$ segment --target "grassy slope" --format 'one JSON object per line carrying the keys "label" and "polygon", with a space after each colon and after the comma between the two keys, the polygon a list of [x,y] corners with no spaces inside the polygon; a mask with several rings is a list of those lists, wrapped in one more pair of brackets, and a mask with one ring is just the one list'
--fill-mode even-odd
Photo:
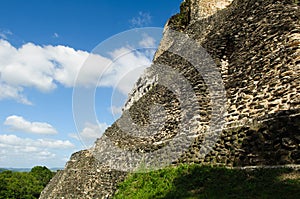
{"label": "grassy slope", "polygon": [[300,198],[300,172],[289,169],[268,169],[246,170],[234,170],[218,167],[211,167],[195,165],[182,165],[174,168],[167,168],[162,170],[154,171],[147,173],[137,173],[129,175],[125,181],[119,185],[119,188],[115,198],[128,198],[132,199],[137,198],[152,198],[168,198],[172,199],[185,198],[217,198],[215,199],[224,198],[250,198],[268,198],[277,199],[288,198],[293,199]]}

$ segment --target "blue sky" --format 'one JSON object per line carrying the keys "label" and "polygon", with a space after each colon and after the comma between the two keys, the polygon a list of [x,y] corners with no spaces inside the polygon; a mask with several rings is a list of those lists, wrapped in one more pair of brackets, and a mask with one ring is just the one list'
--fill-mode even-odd
{"label": "blue sky", "polygon": [[[0,11],[0,167],[32,167],[36,165],[44,165],[50,167],[63,167],[72,153],[92,145],[93,141],[120,115],[120,109],[133,83],[150,63],[153,55],[161,37],[161,31],[168,18],[179,11],[180,0],[167,1],[163,0],[135,0],[125,1],[103,0],[30,0],[26,1],[16,0],[2,0]],[[93,108],[92,104],[80,104],[95,99],[95,115],[90,119],[88,110]],[[73,96],[74,91],[79,93],[75,100]],[[144,28],[139,31],[131,30],[135,28]],[[74,101],[80,105],[72,107]],[[73,120],[73,114],[77,119]],[[155,27],[146,29],[145,27]]]}

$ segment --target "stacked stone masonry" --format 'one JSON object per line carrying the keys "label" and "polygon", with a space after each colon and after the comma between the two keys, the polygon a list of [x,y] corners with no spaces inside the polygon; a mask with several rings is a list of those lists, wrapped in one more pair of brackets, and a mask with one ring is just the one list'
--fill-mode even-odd
{"label": "stacked stone masonry", "polygon": [[[211,99],[212,92],[208,83],[190,62],[168,50],[170,39],[165,35],[155,56],[154,63],[138,81],[133,89],[125,106],[123,114],[120,119],[107,129],[103,137],[98,139],[94,148],[73,154],[63,171],[58,172],[43,192],[40,198],[111,198],[116,190],[116,185],[124,179],[126,172],[121,172],[106,165],[98,159],[109,159],[114,149],[107,144],[108,139],[116,147],[141,154],[151,151],[155,152],[163,147],[179,133],[185,133],[187,138],[192,140],[190,145],[171,164],[190,163],[236,166],[300,164],[300,14],[298,1],[290,0],[221,0],[217,1],[195,0],[185,0],[182,5],[180,13],[172,17],[166,25],[166,29],[172,29],[187,35],[205,49],[214,61],[221,75],[226,93],[225,110],[222,116],[225,122],[222,129],[211,129],[210,124],[214,108]],[[182,98],[190,103],[181,104],[181,99],[165,86],[159,84],[159,74],[165,69],[156,66],[169,66],[176,71],[189,82],[197,99],[187,94]],[[220,133],[216,142],[209,150],[201,148],[207,131]],[[132,125],[145,127],[144,136],[136,136],[135,129],[129,129],[119,128],[126,122],[130,116]],[[169,154],[161,154],[161,159],[165,158]],[[177,145],[174,150],[182,147]],[[199,104],[196,110],[194,104]],[[214,82],[213,75],[210,82]],[[97,154],[97,159],[92,155]]]}

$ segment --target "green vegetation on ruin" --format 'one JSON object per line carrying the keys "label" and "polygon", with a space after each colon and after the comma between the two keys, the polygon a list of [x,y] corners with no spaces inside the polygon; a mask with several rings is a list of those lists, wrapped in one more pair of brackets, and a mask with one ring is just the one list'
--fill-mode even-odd
{"label": "green vegetation on ruin", "polygon": [[118,190],[115,196],[116,199],[120,198],[124,199],[128,198],[132,199],[139,198],[147,199],[158,198],[175,199],[185,198],[194,199],[207,198],[211,199],[230,198],[248,199],[252,198],[293,199],[300,197],[300,172],[289,168],[275,169],[261,169],[245,170],[229,169],[222,167],[201,166],[199,165],[194,164],[190,165],[183,165],[176,167],[171,167],[147,173],[138,173],[130,174],[124,182],[119,185]]}

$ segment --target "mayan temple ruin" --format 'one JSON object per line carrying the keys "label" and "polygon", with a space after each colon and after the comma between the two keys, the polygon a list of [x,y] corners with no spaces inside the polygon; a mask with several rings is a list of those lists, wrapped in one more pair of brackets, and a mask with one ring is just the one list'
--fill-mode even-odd
{"label": "mayan temple ruin", "polygon": [[253,166],[300,165],[300,2],[292,0],[185,0],[180,7],[180,13],[170,18],[166,24],[163,38],[153,60],[153,65],[139,78],[130,94],[120,119],[107,129],[102,137],[96,140],[93,148],[74,153],[63,170],[58,172],[41,194],[41,199],[100,198],[111,198],[115,192],[117,183],[123,181],[129,171],[133,171],[143,163],[145,167],[153,168],[171,164],[186,163],[225,165],[230,167]]}

